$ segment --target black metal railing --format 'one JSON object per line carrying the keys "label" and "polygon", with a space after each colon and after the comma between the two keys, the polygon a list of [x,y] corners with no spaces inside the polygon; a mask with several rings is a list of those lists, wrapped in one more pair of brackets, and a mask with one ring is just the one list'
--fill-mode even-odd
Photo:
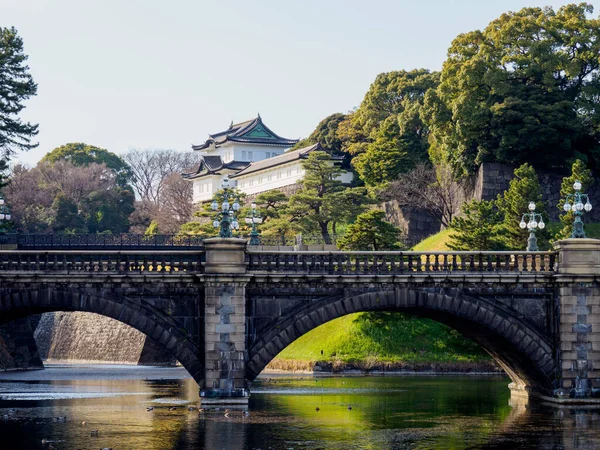
{"label": "black metal railing", "polygon": [[179,272],[202,273],[205,260],[205,253],[194,251],[97,251],[93,252],[77,250],[62,251],[58,250],[41,251],[25,250],[0,251],[0,272],[51,272],[84,273],[89,272],[150,273]]}
{"label": "black metal railing", "polygon": [[204,238],[199,236],[173,235],[158,235],[148,236],[141,234],[131,234],[126,234],[0,234],[0,245],[14,245],[19,249],[43,250],[48,249],[105,249],[130,250],[150,248],[155,249],[202,249]]}
{"label": "black metal railing", "polygon": [[554,271],[557,256],[555,252],[332,252],[320,251],[310,252],[290,252],[256,251],[250,250],[247,254],[247,266],[249,271],[256,272],[312,273],[341,274],[392,274],[446,272],[518,272],[549,273]]}

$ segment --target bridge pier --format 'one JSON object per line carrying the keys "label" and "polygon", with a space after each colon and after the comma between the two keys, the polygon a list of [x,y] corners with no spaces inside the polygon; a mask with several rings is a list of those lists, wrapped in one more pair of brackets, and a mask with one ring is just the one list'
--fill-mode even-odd
{"label": "bridge pier", "polygon": [[233,238],[216,238],[205,241],[206,253],[203,320],[204,324],[204,381],[200,387],[201,404],[247,404],[249,393],[245,378],[246,350],[246,314],[245,287],[249,279],[246,275],[245,254],[246,240]]}
{"label": "bridge pier", "polygon": [[554,394],[559,399],[580,399],[584,402],[589,401],[598,402],[600,393],[600,240],[590,239],[568,239],[557,242],[555,246],[558,251],[559,259],[556,278],[559,286],[559,330],[558,337],[559,385]]}

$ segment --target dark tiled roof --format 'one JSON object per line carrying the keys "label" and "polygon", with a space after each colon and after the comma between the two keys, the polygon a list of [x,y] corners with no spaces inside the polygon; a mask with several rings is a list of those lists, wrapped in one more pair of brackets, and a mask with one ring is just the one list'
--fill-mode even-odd
{"label": "dark tiled roof", "polygon": [[[203,144],[199,145],[192,145],[193,150],[202,150],[210,147],[213,143],[218,146],[228,141],[269,145],[283,147],[290,147],[297,143],[298,140],[282,138],[270,130],[262,121],[261,117],[259,116],[253,119],[236,124],[232,124],[227,130],[217,133],[209,135],[209,139]],[[252,134],[256,129],[256,134]]]}
{"label": "dark tiled roof", "polygon": [[311,152],[317,150],[323,150],[319,143],[296,150],[287,152],[280,155],[255,162],[250,163],[245,169],[230,177],[233,178],[257,172],[269,168],[292,162],[306,157]]}
{"label": "dark tiled roof", "polygon": [[225,170],[240,171],[247,167],[251,163],[242,161],[233,161],[226,163],[223,162],[220,156],[202,156],[199,165],[191,171],[186,173],[182,173],[182,177],[189,179],[191,179],[206,175],[217,173],[221,170]]}

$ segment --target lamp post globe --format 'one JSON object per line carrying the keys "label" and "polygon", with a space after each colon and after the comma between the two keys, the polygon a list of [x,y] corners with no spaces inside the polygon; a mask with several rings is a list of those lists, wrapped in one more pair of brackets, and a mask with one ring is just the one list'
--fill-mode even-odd
{"label": "lamp post globe", "polygon": [[535,234],[536,229],[539,228],[540,230],[545,228],[545,224],[543,218],[541,214],[535,212],[536,206],[535,202],[531,201],[528,204],[528,209],[530,211],[524,214],[523,213],[519,226],[522,230],[526,228],[529,230],[529,235],[527,241],[527,251],[539,251],[537,243],[537,238]]}
{"label": "lamp post globe", "polygon": [[586,236],[582,219],[584,212],[589,212],[593,209],[588,194],[581,193],[582,183],[577,179],[573,184],[574,193],[567,195],[562,209],[566,212],[572,212],[574,217],[572,232],[570,238],[585,238]]}

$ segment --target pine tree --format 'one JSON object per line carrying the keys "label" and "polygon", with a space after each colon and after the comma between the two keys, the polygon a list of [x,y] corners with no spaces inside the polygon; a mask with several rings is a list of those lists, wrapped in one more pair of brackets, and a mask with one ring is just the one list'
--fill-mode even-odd
{"label": "pine tree", "polygon": [[564,227],[555,235],[556,239],[562,239],[569,238],[572,232],[572,229],[574,218],[573,212],[571,211],[565,213],[563,208],[567,195],[576,193],[572,185],[579,180],[582,184],[581,192],[583,192],[593,184],[593,178],[589,169],[588,169],[583,161],[578,159],[572,164],[571,176],[563,178],[560,194],[561,198],[557,206],[562,213],[560,216],[560,220]]}
{"label": "pine tree", "polygon": [[448,246],[452,250],[464,251],[484,250],[503,250],[505,245],[501,235],[501,229],[502,217],[495,205],[495,201],[478,201],[474,200],[470,202],[462,205],[462,215],[453,219],[451,226],[452,232]]}
{"label": "pine tree", "polygon": [[337,243],[342,250],[367,250],[375,251],[399,249],[398,239],[401,231],[395,226],[385,220],[385,212],[381,210],[370,210],[359,215],[354,223],[349,225],[346,233]]}
{"label": "pine tree", "polygon": [[342,169],[332,164],[330,156],[325,152],[314,150],[303,163],[305,174],[300,191],[290,197],[289,204],[286,212],[290,217],[290,221],[294,222],[294,227],[307,234],[317,233],[321,235],[326,244],[331,244],[330,226],[341,219],[347,221],[351,216],[355,217],[363,211],[367,202],[364,188],[346,188],[339,179]]}
{"label": "pine tree", "polygon": [[[541,214],[545,223],[548,223],[548,216],[545,210],[545,204],[542,199],[541,189],[537,175],[533,167],[526,163],[514,170],[515,177],[509,182],[509,189],[497,197],[496,204],[502,217],[501,233],[506,247],[510,250],[522,250],[526,248],[529,231],[525,229],[521,229],[519,225],[524,213],[531,212],[527,209],[530,202],[534,202],[536,206],[535,212]],[[547,229],[541,230],[537,229],[536,233],[539,249],[549,248],[549,234]]]}
{"label": "pine tree", "polygon": [[32,143],[31,139],[38,134],[38,124],[23,123],[17,115],[24,109],[23,101],[35,95],[37,91],[37,86],[29,72],[29,68],[25,63],[28,57],[23,53],[23,43],[15,28],[0,28],[0,124],[0,158],[7,161],[13,153],[18,150],[25,151],[36,147],[38,143]]}

